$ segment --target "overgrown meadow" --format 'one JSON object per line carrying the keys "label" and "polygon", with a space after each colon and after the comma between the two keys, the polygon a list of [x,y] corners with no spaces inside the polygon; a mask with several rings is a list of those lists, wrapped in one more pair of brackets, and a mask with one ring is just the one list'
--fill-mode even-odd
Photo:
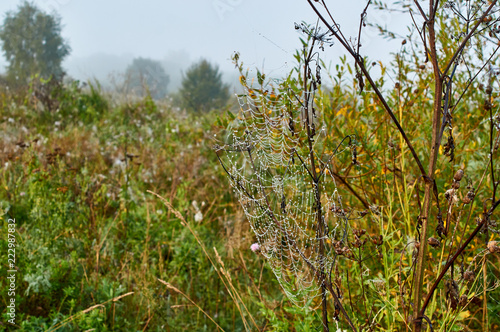
{"label": "overgrown meadow", "polygon": [[[230,107],[199,115],[182,112],[167,102],[156,102],[148,97],[141,99],[118,98],[103,92],[98,84],[55,86],[42,82],[23,92],[2,88],[0,96],[0,203],[1,213],[0,250],[5,261],[8,247],[6,222],[10,217],[16,220],[16,327],[7,326],[4,313],[2,330],[37,331],[314,331],[322,328],[321,301],[315,298],[298,308],[289,301],[261,252],[249,250],[256,239],[214,150],[238,120],[238,110]],[[406,145],[368,85],[360,92],[353,68],[344,57],[335,68],[322,68],[323,87],[314,95],[323,142],[321,154],[330,154],[347,135],[356,136],[356,156],[350,148],[334,157],[331,170],[344,205],[339,214],[349,215],[346,237],[340,242],[329,242],[338,255],[332,280],[353,323],[364,331],[403,331],[410,321],[411,304],[404,300],[411,291],[412,268],[418,247],[416,226],[423,185]],[[463,170],[462,186],[457,188],[457,200],[444,207],[450,211],[450,232],[457,243],[465,238],[475,222],[464,217],[473,210],[482,210],[493,180],[482,173],[489,162],[490,142],[498,142],[499,120],[488,114],[498,115],[498,92],[487,75],[479,79],[452,116],[462,127],[453,129],[455,157],[450,163],[450,153],[442,146],[437,165],[437,187],[451,189],[457,170]],[[427,311],[436,331],[494,331],[500,328],[499,255],[486,246],[497,237],[495,224],[489,223],[487,230],[476,237],[453,267],[452,281],[440,283]],[[430,69],[423,63],[405,62],[403,50],[390,64],[372,63],[381,74],[378,82],[415,144],[417,154],[426,161],[425,149],[430,143],[430,128],[420,125],[433,109],[429,103]],[[277,82],[258,73],[259,79],[254,81],[241,70],[246,97],[266,103],[283,98],[302,86],[301,63],[291,75]],[[426,276],[435,278],[454,245],[443,240],[429,249]],[[331,329],[350,329],[332,301],[327,307],[332,314]],[[0,271],[2,306],[7,306],[7,271]],[[296,52],[300,64],[310,44],[303,40],[304,51]],[[449,192],[439,191],[441,202],[450,202]],[[466,197],[475,186],[476,200],[466,203]],[[468,83],[465,78],[456,85]]]}

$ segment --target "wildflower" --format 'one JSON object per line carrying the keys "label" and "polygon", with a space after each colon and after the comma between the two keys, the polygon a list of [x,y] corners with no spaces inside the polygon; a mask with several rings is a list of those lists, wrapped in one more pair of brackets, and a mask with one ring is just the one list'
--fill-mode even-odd
{"label": "wildflower", "polygon": [[260,245],[257,243],[253,243],[250,248],[253,252],[257,252],[260,251]]}
{"label": "wildflower", "polygon": [[197,222],[201,222],[203,220],[203,216],[202,212],[198,210],[195,215],[194,218],[196,223]]}
{"label": "wildflower", "polygon": [[203,215],[198,206],[198,204],[196,200],[194,200],[193,202],[192,200],[192,205],[196,212],[194,218],[196,222],[201,222],[203,219]]}

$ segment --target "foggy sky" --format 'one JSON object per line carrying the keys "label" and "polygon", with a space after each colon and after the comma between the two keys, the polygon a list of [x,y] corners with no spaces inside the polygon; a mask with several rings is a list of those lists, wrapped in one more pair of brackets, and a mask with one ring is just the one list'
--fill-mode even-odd
{"label": "foggy sky", "polygon": [[[62,20],[63,36],[70,44],[72,51],[63,65],[70,76],[83,80],[95,77],[102,80],[111,72],[122,72],[134,57],[146,57],[161,61],[166,68],[173,85],[181,79],[181,74],[192,62],[205,58],[218,65],[224,71],[226,79],[237,75],[230,58],[236,50],[246,67],[264,69],[269,76],[279,77],[291,69],[294,63],[293,54],[300,45],[299,34],[294,28],[294,22],[316,23],[316,18],[306,0],[256,0],[252,1],[236,0],[193,0],[189,1],[165,0],[34,0],[35,5],[47,12],[57,12]],[[367,1],[357,1],[355,5],[344,1],[328,1],[345,34],[355,38],[359,24],[359,14]],[[363,41],[363,55],[368,55],[375,60],[386,59],[397,43],[381,40],[375,31],[367,29]],[[384,25],[396,26],[406,19],[402,14],[390,14],[378,12],[372,9],[367,20]],[[21,1],[11,0],[1,0],[0,11],[2,23],[7,11],[16,10]],[[338,44],[331,48],[327,48],[324,57],[329,61],[334,61],[345,53]],[[6,62],[2,55],[0,65],[5,66]]]}

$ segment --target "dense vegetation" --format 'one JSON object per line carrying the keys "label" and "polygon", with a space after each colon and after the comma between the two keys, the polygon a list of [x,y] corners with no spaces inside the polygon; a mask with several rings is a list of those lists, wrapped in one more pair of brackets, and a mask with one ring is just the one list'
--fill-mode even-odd
{"label": "dense vegetation", "polygon": [[[150,98],[116,105],[96,87],[83,88],[76,82],[56,93],[58,109],[51,113],[35,95],[2,89],[0,96],[2,113],[0,134],[1,168],[0,204],[2,225],[6,224],[8,218],[15,218],[17,223],[17,280],[16,299],[18,314],[16,321],[20,331],[83,331],[94,328],[100,331],[141,331],[214,330],[213,323],[190,302],[161,283],[158,278],[168,282],[183,292],[228,331],[244,329],[239,310],[243,303],[260,326],[281,320],[283,315],[293,315],[297,324],[310,324],[314,316],[304,319],[306,314],[293,311],[263,260],[249,250],[253,236],[241,212],[236,206],[223,173],[212,150],[216,117],[214,113],[196,117],[172,111],[169,105],[157,104]],[[217,268],[222,267],[215,257],[215,247],[231,281],[220,278],[195,238],[163,204],[147,190],[162,194],[183,215],[202,241]],[[0,251],[7,253],[7,227],[2,227],[0,234]],[[2,288],[8,285],[4,268],[0,276]],[[1,292],[2,303],[7,304],[7,292]],[[5,312],[0,329],[7,329]],[[284,306],[294,314],[273,309]],[[203,216],[195,222],[194,217],[199,210]],[[238,296],[237,306],[230,296]]]}
{"label": "dense vegetation", "polygon": [[[489,69],[481,67],[494,49],[477,35],[453,65],[453,90],[448,82],[442,136],[431,179],[423,177],[414,157],[428,165],[433,127],[428,120],[441,111],[434,108],[434,70],[419,47],[419,39],[410,34],[389,64],[358,57],[356,67],[343,57],[334,69],[326,70],[313,44],[320,50],[330,42],[321,32],[305,24],[296,26],[306,35],[296,56],[297,67],[282,80],[267,79],[264,72],[248,72],[236,54],[235,59],[245,93],[239,96],[243,109],[253,109],[266,126],[273,116],[289,122],[280,127],[298,134],[300,127],[315,131],[297,135],[300,143],[314,140],[313,158],[326,165],[333,181],[323,188],[338,194],[340,205],[323,207],[343,221],[344,233],[333,231],[320,240],[336,258],[329,281],[335,288],[326,302],[315,296],[300,307],[294,305],[264,258],[270,245],[261,242],[261,252],[254,245],[258,240],[238,203],[213,146],[225,144],[233,131],[245,130],[243,113],[221,111],[222,104],[211,112],[184,111],[165,101],[154,100],[149,94],[139,99],[105,94],[98,84],[67,83],[33,77],[29,89],[0,86],[0,246],[6,260],[9,245],[7,219],[16,219],[16,326],[9,326],[4,312],[0,329],[26,331],[314,331],[321,330],[325,310],[330,314],[330,329],[349,329],[350,324],[364,331],[401,331],[414,325],[412,295],[419,248],[427,246],[422,297],[430,295],[430,285],[437,286],[428,304],[423,327],[443,331],[494,331],[500,329],[498,210],[494,210],[497,200],[500,127],[497,59],[492,56]],[[450,34],[443,28],[436,38],[442,59],[435,54],[432,62],[449,61],[455,50]],[[390,109],[414,145],[412,152],[386,109]],[[441,15],[441,23],[459,30],[459,16]],[[299,104],[310,105],[316,116],[308,123]],[[0,271],[0,288],[7,290],[7,270]],[[429,199],[429,213],[422,222],[423,196]],[[376,81],[367,84],[359,70],[371,72]],[[492,20],[473,19],[487,31]],[[429,222],[427,236],[419,240],[422,224]],[[333,293],[340,298],[345,312],[332,299]],[[0,297],[4,306],[10,299],[3,290]],[[284,253],[287,237],[277,244]],[[381,28],[389,38],[399,38]],[[278,131],[266,133],[273,139]],[[305,155],[306,148],[293,156]]]}
{"label": "dense vegetation", "polygon": [[[217,117],[217,112],[195,117],[182,112],[174,112],[168,104],[156,103],[149,97],[117,104],[95,86],[83,87],[76,82],[55,92],[57,110],[50,112],[34,94],[24,94],[3,89],[1,93],[1,176],[0,197],[3,223],[10,217],[17,221],[17,266],[19,270],[16,297],[19,310],[18,323],[21,331],[136,330],[214,330],[213,319],[225,330],[279,330],[312,331],[321,321],[320,309],[314,302],[304,309],[294,307],[285,296],[264,259],[249,249],[255,238],[234,197],[213,150],[214,138],[234,116]],[[398,303],[388,301],[398,290],[398,274],[407,269],[410,256],[401,256],[409,240],[402,231],[412,220],[397,206],[414,195],[410,181],[405,178],[405,152],[377,103],[368,93],[358,96],[356,86],[336,85],[335,89],[322,92],[318,100],[331,141],[355,132],[360,143],[358,161],[362,165],[355,174],[371,173],[367,184],[356,184],[356,176],[342,177],[349,185],[337,184],[347,207],[364,210],[363,202],[351,193],[364,185],[372,190],[369,199],[380,209],[365,225],[361,219],[352,225],[373,234],[383,228],[384,244],[377,249],[383,259],[366,261],[373,276],[363,282],[368,286],[364,296],[356,286],[350,287],[353,304],[358,296],[378,297],[379,330],[399,326]],[[459,324],[478,331],[487,323],[493,329],[498,326],[499,296],[495,293],[475,293],[465,311],[456,313]],[[475,169],[487,155],[487,150],[479,144],[486,141],[488,134],[471,136],[479,126],[487,126],[480,113],[466,112],[470,126],[465,127],[461,150],[475,152],[464,155],[459,165]],[[408,111],[399,115],[424,141],[427,134],[418,125],[419,103],[425,103],[426,97],[408,93]],[[492,288],[500,273],[497,255],[483,257],[486,287]],[[349,77],[350,66],[344,63],[332,73],[332,80],[342,82]],[[146,190],[156,192],[170,202],[182,215],[189,228],[155,196]],[[454,168],[444,155],[438,170],[453,178]],[[0,235],[2,253],[7,251],[6,230],[3,226]],[[339,163],[339,173],[351,160],[348,153]],[[488,320],[484,321],[483,296],[488,298]],[[471,247],[477,254],[483,251],[482,239]],[[471,107],[484,105],[481,94]],[[1,288],[6,286],[6,273],[3,269]],[[185,295],[168,287],[157,279],[167,282]],[[349,264],[354,275],[359,265]],[[380,269],[391,278],[381,279]],[[417,87],[407,87],[405,91],[412,92]]]}

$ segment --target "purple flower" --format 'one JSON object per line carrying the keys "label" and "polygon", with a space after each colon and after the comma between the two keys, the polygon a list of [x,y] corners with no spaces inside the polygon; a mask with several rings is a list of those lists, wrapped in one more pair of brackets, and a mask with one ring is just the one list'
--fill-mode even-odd
{"label": "purple flower", "polygon": [[257,243],[253,243],[250,248],[253,252],[261,251],[260,250],[260,245]]}

